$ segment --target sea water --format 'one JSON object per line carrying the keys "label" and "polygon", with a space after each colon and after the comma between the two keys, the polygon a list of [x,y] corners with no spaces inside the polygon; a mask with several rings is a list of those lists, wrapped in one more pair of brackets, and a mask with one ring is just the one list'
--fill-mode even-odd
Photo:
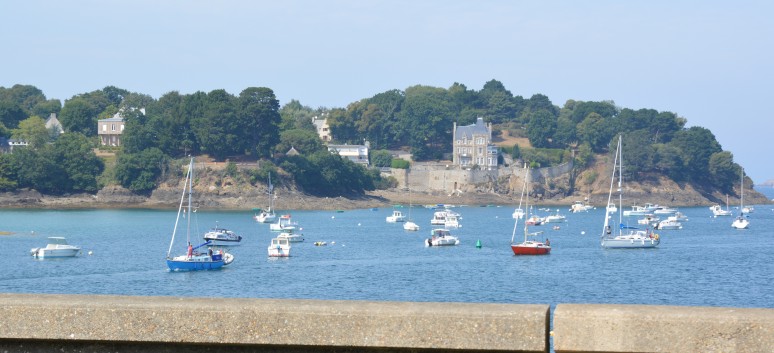
{"label": "sea water", "polygon": [[[202,235],[216,224],[243,235],[242,245],[229,247],[236,260],[219,271],[169,272],[165,262],[177,210],[0,210],[0,230],[13,234],[0,236],[0,292],[268,298],[440,302],[531,303],[606,303],[774,308],[774,205],[758,205],[750,216],[750,230],[731,229],[732,217],[712,218],[708,207],[681,208],[689,218],[681,230],[660,230],[661,245],[654,249],[602,249],[599,242],[605,214],[601,208],[581,213],[568,213],[568,207],[551,207],[550,214],[558,211],[567,217],[567,222],[531,227],[529,232],[542,231],[539,240],[550,239],[553,250],[548,256],[514,256],[509,245],[514,232],[513,207],[455,207],[462,216],[462,227],[450,231],[462,240],[458,246],[426,247],[424,240],[430,236],[432,209],[413,206],[410,217],[422,228],[417,232],[404,231],[401,223],[385,223],[393,208],[334,211],[280,211],[298,222],[307,241],[292,244],[291,258],[268,258],[267,248],[273,235],[268,225],[254,222],[252,211],[218,212],[201,209],[192,215],[190,230],[193,243],[200,243]],[[48,236],[65,236],[70,244],[82,246],[82,254],[75,258],[38,260],[29,255],[30,248],[45,246]],[[186,253],[186,226],[183,221],[172,249],[172,256]],[[520,222],[515,232],[515,241],[523,241],[524,232]],[[327,246],[314,246],[317,241],[325,241]],[[537,212],[546,217],[548,209]],[[408,215],[408,206],[399,209]]]}

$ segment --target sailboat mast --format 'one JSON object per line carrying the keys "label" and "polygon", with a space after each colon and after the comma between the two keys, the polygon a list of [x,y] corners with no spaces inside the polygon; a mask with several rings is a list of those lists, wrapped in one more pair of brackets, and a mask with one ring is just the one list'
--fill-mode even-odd
{"label": "sailboat mast", "polygon": [[190,243],[190,232],[192,213],[192,185],[194,176],[193,173],[193,168],[194,160],[192,156],[190,163],[190,177],[188,185],[188,206],[187,229],[187,242]]}
{"label": "sailboat mast", "polygon": [[[526,162],[523,169],[525,172],[524,181],[521,193],[519,205],[519,209],[521,209],[522,201],[524,197],[524,194],[526,186],[527,171],[527,167]],[[515,238],[515,233],[517,228],[519,216],[517,215],[516,219],[512,233],[512,236],[511,243],[513,243]],[[524,216],[525,218],[525,223],[526,221],[526,212]]]}
{"label": "sailboat mast", "polygon": [[529,213],[530,215],[528,202],[529,200],[529,188],[530,187],[526,186],[528,184],[530,180],[529,176],[530,176],[529,168],[526,168],[525,183],[526,195],[525,202],[525,208],[524,235],[524,241],[526,244],[528,237],[528,227]]}
{"label": "sailboat mast", "polygon": [[172,247],[173,246],[177,229],[181,212],[183,209],[183,203],[185,200],[186,190],[188,187],[188,183],[191,178],[192,161],[187,171],[187,172],[180,203],[176,220],[167,254],[167,259],[170,256]]}
{"label": "sailboat mast", "polygon": [[623,134],[619,135],[618,148],[617,146],[618,154],[617,159],[619,159],[619,175],[618,184],[619,204],[619,208],[618,212],[619,218],[619,226],[618,224],[619,231],[619,235],[621,235],[622,231],[621,227],[622,221],[623,208],[622,203],[622,178],[623,180],[622,167],[623,162],[622,155],[622,135]]}

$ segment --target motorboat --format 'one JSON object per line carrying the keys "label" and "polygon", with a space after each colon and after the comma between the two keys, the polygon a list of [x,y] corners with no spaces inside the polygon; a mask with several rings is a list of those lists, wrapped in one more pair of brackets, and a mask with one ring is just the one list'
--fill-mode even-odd
{"label": "motorboat", "polygon": [[544,218],[544,222],[547,223],[562,223],[566,221],[566,217],[562,215],[559,214],[557,209],[557,213],[552,215],[547,216]]}
{"label": "motorboat", "polygon": [[623,216],[645,216],[653,214],[657,208],[657,206],[650,204],[645,204],[645,206],[633,205],[631,210],[627,210],[623,212]]}
{"label": "motorboat", "polygon": [[741,214],[733,221],[731,226],[736,229],[747,229],[749,226],[749,220],[742,214]]}
{"label": "motorboat", "polygon": [[678,220],[676,216],[670,216],[666,219],[659,222],[658,222],[655,228],[661,230],[673,230],[682,229],[682,225]]}
{"label": "motorboat", "polygon": [[544,219],[536,215],[533,215],[526,219],[525,222],[526,225],[537,226],[541,225],[544,223]]}
{"label": "motorboat", "polygon": [[436,225],[445,226],[447,217],[454,216],[458,220],[462,219],[460,214],[448,208],[443,209],[435,211],[430,221],[431,225]]}
{"label": "motorboat", "polygon": [[290,214],[286,214],[281,216],[275,223],[270,223],[270,230],[277,232],[288,231],[292,232],[292,231],[296,230],[298,225],[297,222],[293,221]]}
{"label": "motorboat", "polygon": [[38,258],[50,258],[73,257],[77,256],[80,252],[81,248],[73,245],[69,245],[64,237],[49,237],[47,245],[42,248],[34,248],[30,250],[31,256]]}
{"label": "motorboat", "polygon": [[521,219],[523,218],[525,213],[523,209],[521,208],[516,208],[512,214],[512,218],[517,219]]}
{"label": "motorboat", "polygon": [[[601,236],[601,246],[604,248],[655,248],[661,243],[658,234],[653,233],[651,229],[641,230],[626,226],[622,222],[622,216],[620,212],[618,221],[619,225],[616,235],[613,231],[610,223],[611,219],[610,213],[606,209],[606,215],[604,220],[603,229]],[[622,157],[622,136],[619,135],[612,173],[608,202],[609,205],[612,201],[615,182],[617,178],[617,188],[619,208],[622,204],[623,197],[622,192],[623,188]],[[647,205],[640,210],[645,211],[649,210],[651,205]],[[623,232],[624,228],[628,230],[628,234]]]}
{"label": "motorboat", "polygon": [[444,221],[444,227],[449,228],[458,228],[462,226],[459,222],[458,218],[455,214],[451,213],[447,213],[447,214]]}
{"label": "motorboat", "polygon": [[663,206],[658,206],[653,212],[653,214],[660,215],[672,215],[679,211],[677,209]]}
{"label": "motorboat", "polygon": [[216,226],[206,233],[205,233],[203,237],[205,241],[210,241],[212,245],[221,246],[230,246],[237,245],[241,244],[242,236],[241,236],[230,230],[223,228],[217,226],[217,223]]}
{"label": "motorboat", "polygon": [[299,242],[303,242],[304,240],[303,234],[297,233],[295,233],[291,231],[283,231],[276,237],[286,239],[290,242],[292,243]]}
{"label": "motorboat", "polygon": [[402,214],[402,212],[397,210],[393,210],[393,212],[391,216],[387,216],[386,218],[386,222],[391,223],[401,222],[405,222],[406,221],[406,217]]}
{"label": "motorboat", "polygon": [[425,246],[442,246],[459,245],[459,239],[455,236],[451,235],[450,231],[448,229],[436,228],[431,231],[431,238],[425,239]]}
{"label": "motorboat", "polygon": [[660,218],[655,216],[656,215],[648,214],[650,215],[646,215],[642,218],[638,219],[638,224],[643,225],[647,225],[654,226],[660,222],[661,220]]}
{"label": "motorboat", "polygon": [[573,213],[586,212],[594,208],[593,207],[593,206],[587,204],[583,201],[575,201],[570,207],[569,211]]}
{"label": "motorboat", "polygon": [[271,242],[267,249],[269,257],[289,257],[291,248],[290,241],[286,238],[277,237],[271,239]]}
{"label": "motorboat", "polygon": [[610,205],[609,203],[606,209],[608,213],[616,213],[618,210],[617,206],[615,204],[611,203]]}

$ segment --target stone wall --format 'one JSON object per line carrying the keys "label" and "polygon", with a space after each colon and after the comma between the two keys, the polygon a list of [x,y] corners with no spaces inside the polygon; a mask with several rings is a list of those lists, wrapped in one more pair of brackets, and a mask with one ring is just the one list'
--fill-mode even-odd
{"label": "stone wall", "polygon": [[150,297],[71,295],[0,294],[0,351],[48,352],[195,352],[449,352],[458,351],[549,352],[551,348],[559,352],[770,352],[774,344],[774,309],[631,305],[557,304],[552,319],[548,304],[433,303],[225,298]]}
{"label": "stone wall", "polygon": [[[421,192],[433,192],[438,191],[449,195],[457,190],[467,192],[479,187],[483,184],[496,183],[500,180],[505,179],[511,180],[511,185],[522,185],[524,174],[523,167],[514,166],[485,169],[460,169],[449,164],[429,163],[420,163],[414,162],[408,171],[400,169],[392,169],[391,173],[398,181],[401,188],[409,187],[413,190]],[[542,182],[568,174],[572,171],[574,165],[570,162],[557,166],[530,170],[530,177],[533,182]]]}

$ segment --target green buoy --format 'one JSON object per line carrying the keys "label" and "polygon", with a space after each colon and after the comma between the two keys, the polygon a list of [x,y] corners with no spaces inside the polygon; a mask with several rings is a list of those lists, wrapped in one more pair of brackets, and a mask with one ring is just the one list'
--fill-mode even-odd
{"label": "green buoy", "polygon": [[480,239],[478,240],[477,240],[476,244],[476,248],[479,248],[479,250],[482,246]]}

